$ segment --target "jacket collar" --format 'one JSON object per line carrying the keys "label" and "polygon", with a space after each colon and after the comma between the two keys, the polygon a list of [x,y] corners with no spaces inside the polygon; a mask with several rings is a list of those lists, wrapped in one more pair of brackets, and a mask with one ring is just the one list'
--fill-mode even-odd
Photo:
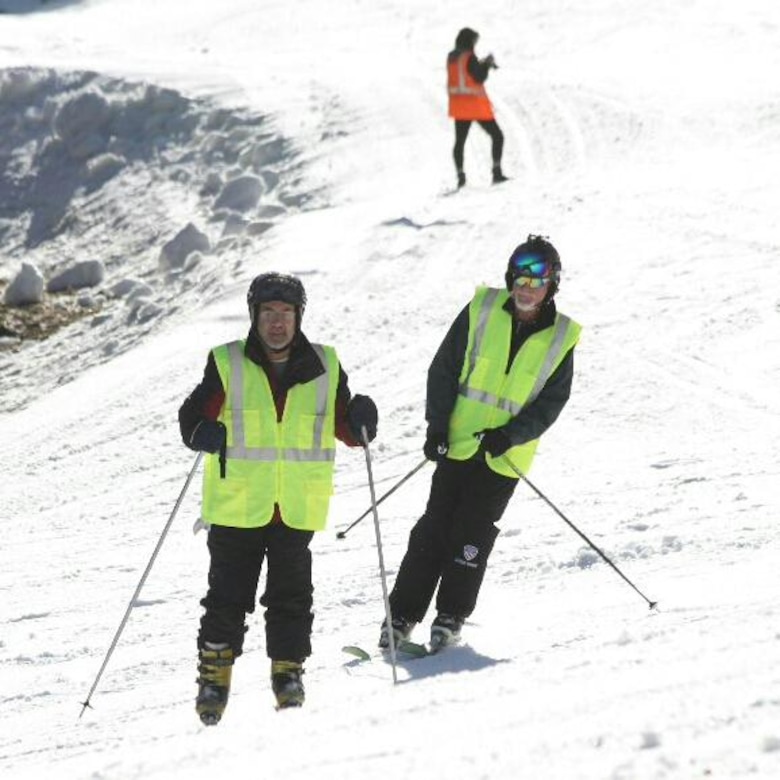
{"label": "jacket collar", "polygon": [[[285,389],[311,381],[326,371],[319,356],[305,335],[300,330],[295,336],[281,383]],[[264,370],[267,375],[271,376],[271,369],[270,362],[259,338],[251,329],[246,339],[245,356]]]}
{"label": "jacket collar", "polygon": [[[541,308],[537,317],[533,322],[525,323],[518,320],[515,321],[515,328],[518,330],[524,330],[530,333],[534,333],[544,329],[550,327],[554,324],[557,312],[556,306],[554,300],[550,300],[541,306]],[[514,321],[514,304],[511,295],[504,304],[503,309],[512,316]]]}

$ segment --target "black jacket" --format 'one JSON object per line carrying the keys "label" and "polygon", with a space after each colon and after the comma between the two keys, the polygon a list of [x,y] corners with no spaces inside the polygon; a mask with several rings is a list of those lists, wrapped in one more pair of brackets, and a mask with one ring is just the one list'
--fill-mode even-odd
{"label": "black jacket", "polygon": [[[427,384],[426,417],[429,431],[444,433],[448,430],[450,416],[457,400],[459,380],[467,349],[469,328],[469,306],[467,305],[453,322],[429,367]],[[573,374],[573,347],[552,374],[535,400],[524,407],[522,411],[502,427],[514,445],[522,444],[539,437],[554,423],[569,398]],[[551,301],[542,310],[539,317],[534,323],[526,324],[512,318],[513,331],[509,353],[507,357],[507,373],[519,349],[529,336],[552,325],[556,315],[555,303]],[[512,316],[514,304],[510,297],[503,308]]]}

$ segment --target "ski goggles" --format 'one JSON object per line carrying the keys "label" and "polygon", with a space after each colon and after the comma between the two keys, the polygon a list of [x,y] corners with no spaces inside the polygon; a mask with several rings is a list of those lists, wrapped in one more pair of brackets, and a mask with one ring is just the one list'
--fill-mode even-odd
{"label": "ski goggles", "polygon": [[549,283],[549,278],[542,277],[518,276],[513,279],[513,285],[517,287],[528,287],[532,289],[538,289],[543,287]]}
{"label": "ski goggles", "polygon": [[509,263],[513,277],[521,277],[541,279],[548,279],[552,274],[552,267],[550,263],[538,255],[532,254],[521,254],[511,258]]}

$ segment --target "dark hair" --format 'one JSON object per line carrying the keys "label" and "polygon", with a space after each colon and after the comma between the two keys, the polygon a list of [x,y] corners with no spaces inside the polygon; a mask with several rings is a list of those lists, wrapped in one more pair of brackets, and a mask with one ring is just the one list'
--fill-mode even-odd
{"label": "dark hair", "polygon": [[454,48],[462,50],[469,50],[473,49],[479,36],[477,32],[470,28],[462,28],[457,35]]}

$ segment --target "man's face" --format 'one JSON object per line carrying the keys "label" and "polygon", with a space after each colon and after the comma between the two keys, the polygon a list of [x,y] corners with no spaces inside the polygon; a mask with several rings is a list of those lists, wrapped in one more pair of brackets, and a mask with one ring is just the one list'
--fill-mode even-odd
{"label": "man's face", "polygon": [[294,305],[279,301],[273,301],[260,303],[257,320],[257,327],[258,335],[265,344],[275,350],[281,350],[290,345],[296,333],[296,311]]}
{"label": "man's face", "polygon": [[[549,279],[543,280],[520,276],[514,282],[511,293],[516,310],[521,314],[525,313],[529,314],[536,311],[540,307],[546,296],[549,286]],[[541,286],[534,286],[541,282]]]}

